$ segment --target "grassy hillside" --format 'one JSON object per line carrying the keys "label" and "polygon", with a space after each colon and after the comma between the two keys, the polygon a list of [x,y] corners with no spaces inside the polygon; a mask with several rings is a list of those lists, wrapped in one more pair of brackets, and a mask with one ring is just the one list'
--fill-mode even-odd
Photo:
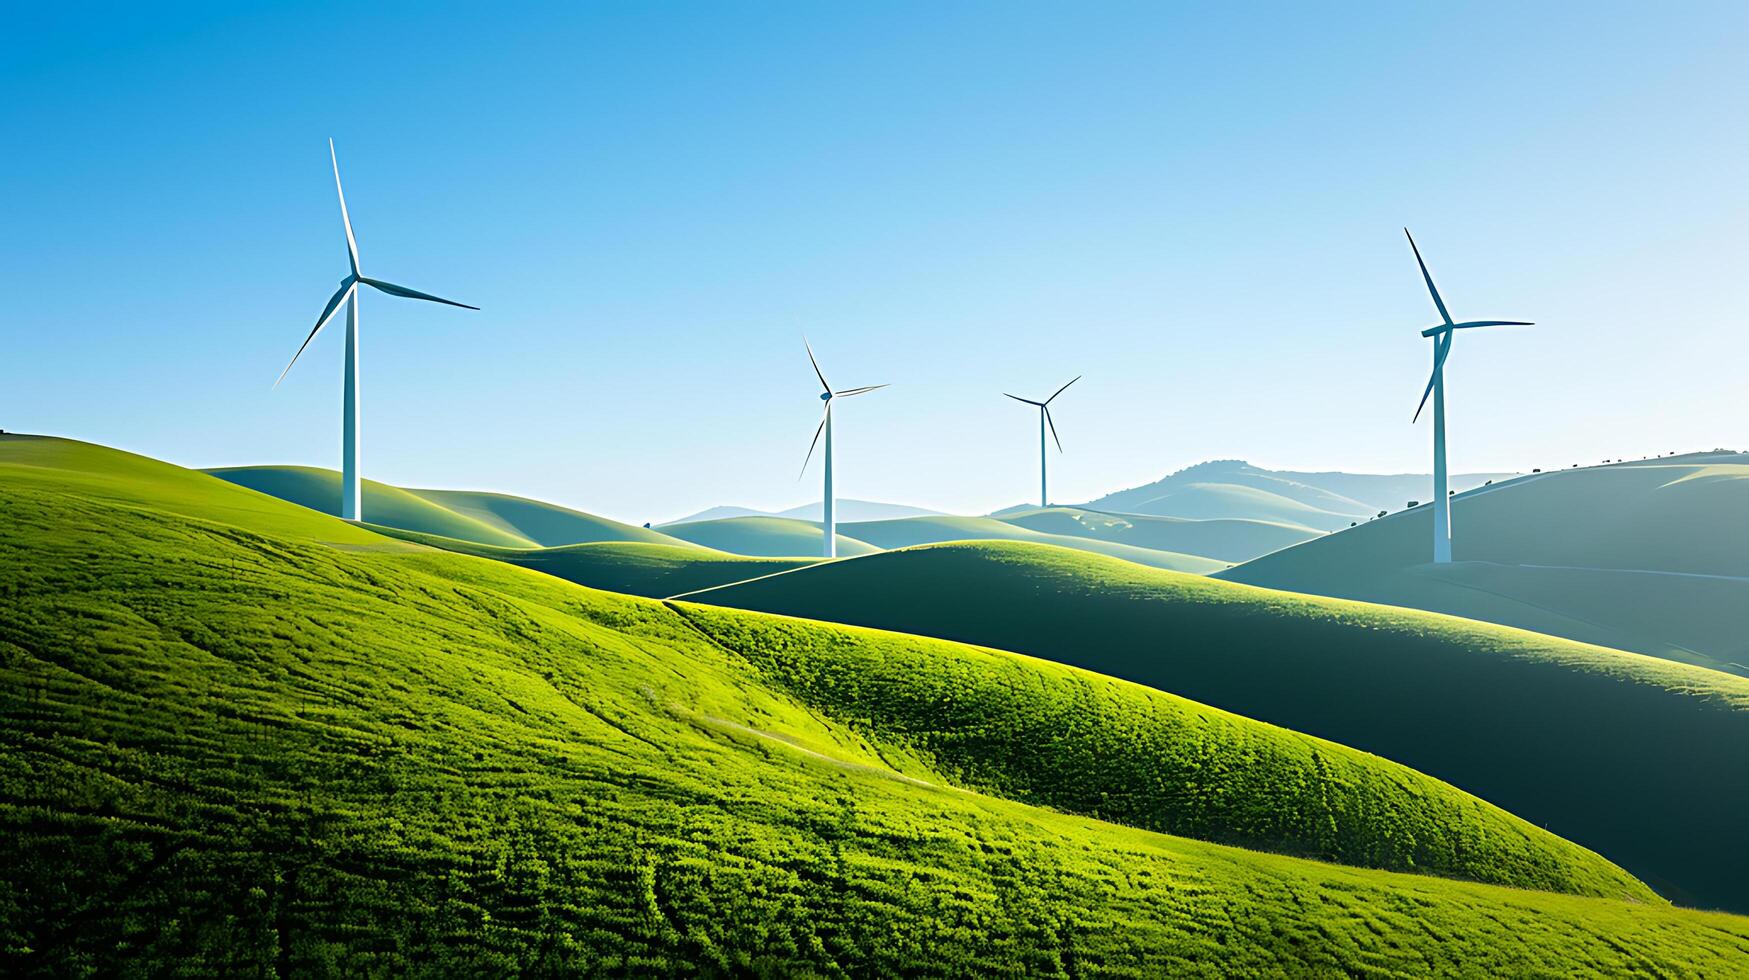
{"label": "grassy hillside", "polygon": [[[757,557],[816,557],[821,554],[823,539],[821,525],[794,519],[773,517],[740,517],[665,526],[663,532],[684,541],[733,554]],[[845,557],[873,553],[880,548],[839,532],[836,536],[838,556]]]}
{"label": "grassy hillside", "polygon": [[[504,547],[529,547],[533,543],[515,532],[460,514],[411,492],[390,485],[363,480],[363,517],[374,523]],[[340,513],[342,491],[340,475],[332,470],[290,466],[253,466],[210,470],[211,476],[335,517]]]}
{"label": "grassy hillside", "polygon": [[975,786],[1009,798],[1176,834],[1372,867],[1422,870],[1563,891],[1650,898],[1650,892],[1592,864],[1502,811],[1394,764],[1130,683],[1060,665],[918,637],[762,616],[690,604],[676,607],[713,641],[745,658],[812,710],[850,725],[873,742],[902,747],[957,784]]}
{"label": "grassy hillside", "polygon": [[1423,612],[1272,592],[1037,546],[992,544],[925,547],[810,568],[690,597],[699,601],[949,638],[1031,654],[1126,678],[1199,701],[1377,753],[1453,783],[1602,853],[1680,901],[1749,910],[1749,849],[1742,846],[1742,814],[1749,811],[1749,679]]}
{"label": "grassy hillside", "polygon": [[[685,543],[656,531],[542,502],[503,494],[469,491],[404,489],[367,480],[364,484],[363,517],[369,523],[500,547],[515,548],[549,547],[599,541],[630,541],[681,546]],[[339,515],[341,496],[340,475],[334,471],[308,467],[252,466],[208,470],[211,475],[331,515]]]}
{"label": "grassy hillside", "polygon": [[1203,520],[1101,512],[1067,507],[1012,511],[1002,518],[1005,522],[1049,534],[1080,536],[1151,549],[1193,554],[1224,562],[1241,562],[1317,537],[1316,531],[1299,526],[1248,519],[1215,519]]}
{"label": "grassy hillside", "polygon": [[950,541],[989,540],[1015,540],[1054,545],[1097,553],[1153,567],[1196,573],[1206,573],[1225,568],[1227,563],[1198,555],[1141,547],[1082,534],[1057,534],[1040,531],[1009,520],[986,517],[913,517],[895,520],[839,525],[848,536],[884,549]]}
{"label": "grassy hillside", "polygon": [[503,494],[469,491],[415,489],[410,492],[455,512],[509,532],[542,548],[597,542],[627,542],[679,546],[683,543],[660,532],[544,502]]}
{"label": "grassy hillside", "polygon": [[674,546],[636,542],[600,542],[551,548],[523,549],[500,548],[384,527],[374,527],[382,534],[448,551],[501,561],[535,570],[591,588],[657,599],[732,583],[805,566],[820,559],[757,558],[733,555],[692,545]]}
{"label": "grassy hillside", "polygon": [[1432,513],[1424,506],[1262,558],[1221,574],[1225,578],[1268,587],[1421,608],[1516,626],[1687,662],[1737,671],[1749,650],[1742,612],[1749,595],[1749,460],[1738,454],[1708,454],[1563,471],[1524,478],[1458,496],[1453,501],[1453,553],[1457,563],[1443,567],[1427,565]]}
{"label": "grassy hillside", "polygon": [[[1749,920],[1664,906],[1610,865],[1495,809],[1384,761],[1113,681],[1005,655],[608,595],[506,565],[399,543],[188,471],[74,443],[0,438],[0,841],[0,969],[23,972],[367,973],[654,972],[1005,974],[1730,972],[1749,960]],[[1631,900],[1541,892],[1329,864],[1172,837],[1004,799],[1000,792],[1072,806],[1085,784],[1113,789],[1083,802],[1210,819],[1209,826],[1266,834],[1286,848],[1323,849],[1323,821],[1394,862],[1413,856]],[[1296,831],[1287,808],[1231,806],[1291,788],[1320,820]],[[937,721],[930,705],[964,687],[969,703]]]}

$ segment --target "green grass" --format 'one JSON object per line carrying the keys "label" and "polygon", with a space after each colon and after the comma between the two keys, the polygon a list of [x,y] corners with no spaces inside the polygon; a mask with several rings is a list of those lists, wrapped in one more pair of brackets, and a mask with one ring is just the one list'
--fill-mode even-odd
{"label": "green grass", "polygon": [[1220,574],[1224,578],[1266,587],[1420,608],[1494,622],[1716,668],[1749,663],[1743,611],[1749,600],[1749,465],[1738,454],[1706,455],[1553,472],[1455,497],[1453,505],[1454,565],[1429,566],[1431,513],[1423,506],[1259,559]]}
{"label": "green grass", "polygon": [[1749,811],[1749,679],[1425,612],[1274,592],[1027,544],[927,546],[840,562],[702,593],[693,600],[980,643],[1077,665],[1383,755],[1455,784],[1609,857],[1680,902],[1749,910],[1749,849],[1743,846],[1743,814]]}
{"label": "green grass", "polygon": [[813,711],[850,725],[874,743],[899,747],[923,760],[929,771],[1001,796],[1178,835],[1371,867],[1413,870],[1550,890],[1651,899],[1652,892],[1564,841],[1423,775],[1332,743],[1293,733],[1116,679],[1043,661],[918,637],[761,616],[691,604],[677,607],[713,641],[742,656]]}
{"label": "green grass", "polygon": [[[685,546],[685,542],[655,531],[551,504],[510,495],[472,491],[406,489],[365,480],[362,506],[364,519],[373,524],[503,548],[536,548],[605,541],[618,541]],[[341,478],[335,471],[308,467],[276,466],[250,466],[207,470],[213,476],[337,517],[341,500]]]}
{"label": "green grass", "polygon": [[[1749,959],[1749,919],[1677,909],[1647,897],[1617,869],[1514,818],[1380,759],[1217,713],[1129,685],[1011,656],[601,593],[507,565],[398,542],[200,475],[91,446],[0,436],[0,863],[0,969],[7,973],[382,973],[456,976],[515,972],[1132,975],[1732,972]],[[1142,812],[1200,816],[1291,780],[1314,754],[1335,769],[1298,774],[1324,788],[1337,836],[1461,861],[1583,891],[1641,895],[1637,901],[1544,892],[1331,864],[1174,837],[1004,798],[1001,793],[1074,807],[1088,759],[1111,760],[1084,778],[1119,791],[1080,800],[1093,809],[1159,794]],[[1283,815],[1238,807],[1208,825],[1250,832]],[[1418,828],[1425,819],[1431,839],[1361,835],[1363,827]],[[963,689],[968,700],[937,720],[930,706]],[[1314,825],[1301,847],[1325,847]]]}
{"label": "green grass", "polygon": [[[817,557],[822,553],[823,533],[819,523],[779,517],[737,517],[664,526],[665,533],[679,539],[716,550],[750,557]],[[835,534],[838,556],[845,557],[867,554],[880,550],[877,546],[858,540],[843,533]]]}
{"label": "green grass", "polygon": [[528,568],[591,588],[657,599],[732,583],[806,566],[820,559],[755,558],[728,554],[689,544],[681,546],[635,542],[598,542],[549,548],[521,549],[500,548],[386,527],[376,527],[381,534],[453,552],[496,560]]}

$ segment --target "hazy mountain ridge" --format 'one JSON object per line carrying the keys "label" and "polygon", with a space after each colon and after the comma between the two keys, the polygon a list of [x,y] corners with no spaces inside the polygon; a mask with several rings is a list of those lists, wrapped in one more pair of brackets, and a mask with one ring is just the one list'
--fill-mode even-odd
{"label": "hazy mountain ridge", "polygon": [[[1114,492],[1081,505],[1093,510],[1195,518],[1243,518],[1295,523],[1319,530],[1335,530],[1385,511],[1400,510],[1411,501],[1425,502],[1431,494],[1432,477],[1426,474],[1361,474],[1338,471],[1314,472],[1268,470],[1240,459],[1221,459],[1194,464],[1147,484]],[[1514,476],[1507,473],[1470,473],[1451,476],[1452,487],[1461,490]]]}

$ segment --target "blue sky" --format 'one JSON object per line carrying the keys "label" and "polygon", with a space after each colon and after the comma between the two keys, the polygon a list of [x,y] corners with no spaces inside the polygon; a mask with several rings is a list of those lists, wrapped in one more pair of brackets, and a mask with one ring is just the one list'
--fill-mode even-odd
{"label": "blue sky", "polygon": [[795,479],[819,409],[800,337],[809,334],[834,385],[893,384],[844,406],[838,420],[840,494],[976,513],[1024,500],[1036,482],[1035,418],[999,391],[1038,396],[1083,373],[1056,411],[1067,454],[1052,459],[1056,500],[1083,500],[1209,458],[1244,457],[1263,466],[1425,472],[1430,430],[1408,423],[1430,360],[1420,329],[1435,320],[1400,228],[1412,227],[1455,315],[1537,320],[1538,325],[1462,336],[1449,371],[1453,468],[1510,470],[1749,443],[1744,307],[1749,5],[1350,4],[1346,5],[613,3],[488,10],[481,4],[12,8],[0,37],[1,224],[0,427],[86,438],[196,466],[273,462],[337,466],[342,330],[326,330],[277,391],[271,387],[346,268],[325,140],[334,137],[367,272],[481,306],[477,314],[370,295],[362,308],[365,475],[393,483],[512,491],[641,522],[726,503],[779,508],[817,497],[817,470]]}

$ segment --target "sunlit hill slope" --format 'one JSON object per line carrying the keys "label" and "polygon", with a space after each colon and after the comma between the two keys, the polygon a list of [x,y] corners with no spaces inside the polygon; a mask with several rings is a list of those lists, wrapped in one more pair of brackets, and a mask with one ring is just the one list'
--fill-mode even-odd
{"label": "sunlit hill slope", "polygon": [[1276,592],[1032,544],[932,545],[812,567],[692,595],[692,600],[955,639],[1035,655],[1130,679],[1212,705],[1372,751],[1448,780],[1608,856],[1681,901],[1749,910],[1749,849],[1741,846],[1741,814],[1749,811],[1749,768],[1741,762],[1749,737],[1749,681],[1713,671],[1480,623],[1411,610]]}

